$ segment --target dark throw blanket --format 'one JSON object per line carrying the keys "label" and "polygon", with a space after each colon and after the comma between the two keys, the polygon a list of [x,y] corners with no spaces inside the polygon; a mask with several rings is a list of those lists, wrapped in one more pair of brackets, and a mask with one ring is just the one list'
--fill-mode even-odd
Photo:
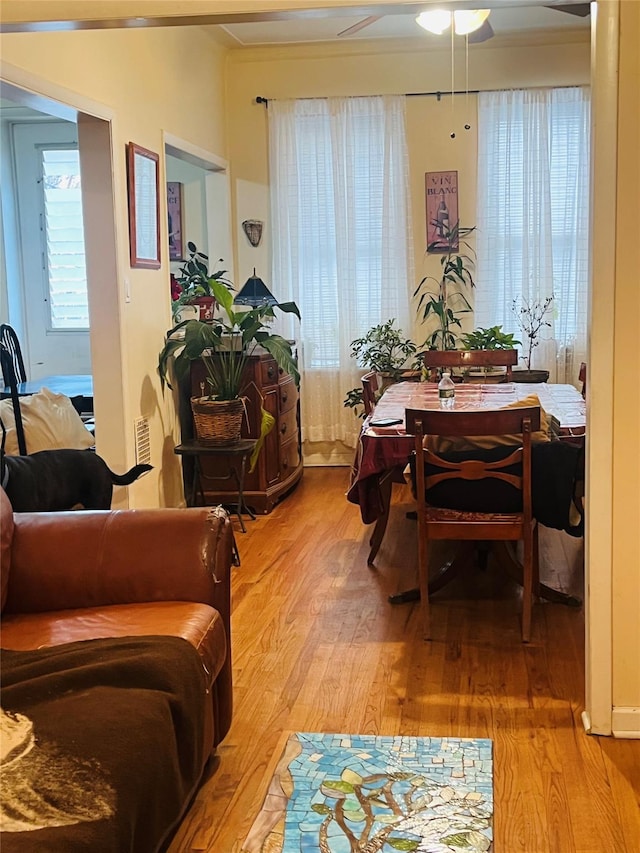
{"label": "dark throw blanket", "polygon": [[0,842],[3,853],[78,851],[97,853],[141,853],[161,849],[182,815],[201,777],[206,680],[198,652],[186,641],[176,637],[156,636],[93,640],[32,651],[2,651],[2,754],[0,800],[3,833]]}

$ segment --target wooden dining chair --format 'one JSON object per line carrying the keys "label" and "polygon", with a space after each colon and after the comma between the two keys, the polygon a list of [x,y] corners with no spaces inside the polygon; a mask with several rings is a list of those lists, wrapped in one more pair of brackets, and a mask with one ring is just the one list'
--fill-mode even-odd
{"label": "wooden dining chair", "polygon": [[[538,594],[538,542],[536,521],[532,514],[531,483],[531,433],[540,429],[540,407],[523,407],[489,411],[448,411],[407,409],[405,413],[407,432],[415,436],[415,483],[418,519],[419,586],[424,637],[430,640],[429,565],[429,545],[432,540],[477,540],[524,541],[523,573],[522,641],[529,642],[533,593]],[[471,450],[440,456],[424,446],[425,436],[483,436],[508,435],[521,436],[521,444],[487,450]]]}
{"label": "wooden dining chair", "polygon": [[[0,342],[8,353],[11,359],[16,380],[19,383],[27,381],[25,366],[18,337],[14,329],[9,324],[0,324]],[[10,385],[9,380],[3,367],[2,371],[5,385]]]}
{"label": "wooden dining chair", "polygon": [[506,367],[506,373],[502,381],[512,382],[512,371],[518,360],[518,351],[514,349],[506,349],[504,350],[448,350],[444,351],[428,350],[420,354],[430,381],[438,381],[438,370],[458,368],[464,370],[473,368]]}
{"label": "wooden dining chair", "polygon": [[[27,455],[27,446],[17,385],[17,379],[14,368],[13,358],[13,354],[5,347],[4,343],[0,342],[0,366],[5,384],[9,387],[12,404],[19,455]],[[4,450],[5,433],[3,423],[2,440],[2,449]]]}
{"label": "wooden dining chair", "polygon": [[362,376],[363,401],[365,416],[368,416],[372,414],[377,401],[378,383],[378,375],[375,371],[371,371]]}
{"label": "wooden dining chair", "polygon": [[586,362],[581,362],[579,370],[579,374],[578,379],[581,384],[582,382],[581,393],[583,398],[586,398],[587,382],[587,366]]}

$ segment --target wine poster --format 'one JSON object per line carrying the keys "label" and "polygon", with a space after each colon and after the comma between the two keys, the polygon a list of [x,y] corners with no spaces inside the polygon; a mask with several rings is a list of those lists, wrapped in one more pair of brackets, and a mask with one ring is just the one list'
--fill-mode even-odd
{"label": "wine poster", "polygon": [[458,171],[453,171],[425,172],[426,221],[427,251],[433,253],[442,253],[450,250],[458,251],[457,227],[458,223]]}

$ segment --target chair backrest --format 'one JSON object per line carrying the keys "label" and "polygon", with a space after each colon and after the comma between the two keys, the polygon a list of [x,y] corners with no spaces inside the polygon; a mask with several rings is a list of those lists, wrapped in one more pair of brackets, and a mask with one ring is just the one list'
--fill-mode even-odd
{"label": "chair backrest", "polygon": [[5,383],[10,387],[10,397],[12,402],[18,447],[20,455],[27,455],[26,437],[25,436],[17,387],[17,380],[14,370],[12,353],[0,342],[0,365]]}
{"label": "chair backrest", "polygon": [[581,362],[580,366],[578,379],[582,384],[581,393],[583,397],[586,397],[587,381],[587,365],[585,362]]}
{"label": "chair backrest", "polygon": [[512,381],[512,367],[518,363],[518,351],[514,349],[507,349],[503,350],[448,350],[444,351],[428,350],[420,354],[430,379],[435,379],[437,370],[441,368],[463,368],[461,369],[492,367],[506,367],[506,381]]}
{"label": "chair backrest", "polygon": [[[451,411],[407,409],[405,413],[407,432],[415,436],[416,461],[422,459],[422,464],[416,464],[416,492],[419,504],[425,503],[427,490],[447,480],[455,479],[468,481],[499,480],[521,492],[522,508],[525,522],[532,518],[531,495],[531,433],[540,429],[540,407],[522,407],[498,410],[472,411]],[[464,454],[464,459],[457,461],[446,459],[424,446],[424,436],[485,436],[522,435],[522,443],[514,446],[512,452],[502,447],[502,458],[497,459],[490,456],[486,450],[470,451]],[[425,474],[426,465],[435,465],[434,473]],[[513,466],[520,466],[520,473],[514,473]]]}
{"label": "chair backrest", "polygon": [[[0,324],[0,342],[9,354],[13,365],[13,370],[18,383],[26,381],[27,377],[20,345],[19,340],[15,331],[9,324]],[[3,365],[2,371],[4,380],[6,385],[10,384]]]}
{"label": "chair backrest", "polygon": [[376,404],[376,394],[378,390],[378,376],[376,372],[372,371],[362,376],[363,402],[366,417],[372,414]]}

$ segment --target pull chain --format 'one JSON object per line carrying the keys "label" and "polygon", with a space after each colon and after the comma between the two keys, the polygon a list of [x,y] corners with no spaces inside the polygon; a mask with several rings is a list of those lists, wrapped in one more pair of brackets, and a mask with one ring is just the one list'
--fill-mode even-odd
{"label": "pull chain", "polygon": [[455,92],[455,75],[454,66],[455,28],[452,22],[451,29],[451,124],[452,130],[449,137],[453,139],[457,136],[454,129],[455,125],[455,110],[454,106]]}
{"label": "pull chain", "polygon": [[[469,112],[469,40],[469,35],[465,33],[465,113],[468,120]],[[463,128],[468,131],[471,127],[467,120]]]}

